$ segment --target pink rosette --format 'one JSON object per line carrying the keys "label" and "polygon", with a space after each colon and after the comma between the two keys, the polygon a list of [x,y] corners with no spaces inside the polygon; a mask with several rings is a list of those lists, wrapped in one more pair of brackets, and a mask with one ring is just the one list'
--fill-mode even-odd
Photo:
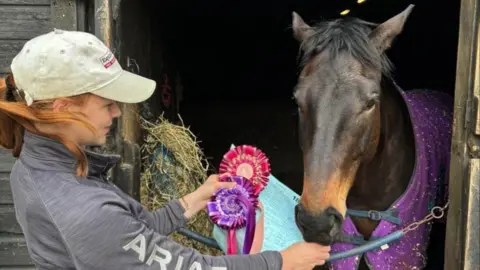
{"label": "pink rosette", "polygon": [[225,154],[221,162],[219,170],[219,174],[228,173],[231,175],[242,176],[247,179],[250,180],[255,187],[255,193],[258,195],[266,186],[271,172],[269,160],[263,152],[254,146],[246,145],[242,145],[234,148]]}

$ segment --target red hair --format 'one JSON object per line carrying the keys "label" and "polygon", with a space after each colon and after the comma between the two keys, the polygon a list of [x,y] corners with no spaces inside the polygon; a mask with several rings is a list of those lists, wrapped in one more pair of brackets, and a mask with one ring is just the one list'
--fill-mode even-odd
{"label": "red hair", "polygon": [[[5,78],[0,78],[0,146],[11,150],[14,157],[18,158],[22,149],[24,129],[34,133],[60,141],[63,145],[73,153],[77,160],[77,168],[76,172],[78,176],[86,176],[88,172],[88,162],[86,156],[82,147],[58,134],[40,132],[34,125],[38,123],[45,124],[50,124],[67,123],[83,125],[95,134],[96,130],[83,114],[65,111],[55,113],[52,109],[54,99],[49,100],[35,101],[31,106],[27,106],[21,92],[17,91],[12,73]],[[90,94],[83,94],[70,98],[74,104],[81,106],[85,103]]]}

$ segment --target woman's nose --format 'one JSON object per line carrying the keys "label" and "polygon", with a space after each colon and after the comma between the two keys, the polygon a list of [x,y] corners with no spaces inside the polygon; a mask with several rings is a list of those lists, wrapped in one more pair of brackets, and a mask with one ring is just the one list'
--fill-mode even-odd
{"label": "woman's nose", "polygon": [[111,114],[113,118],[117,118],[121,116],[121,114],[122,114],[120,109],[117,103],[113,103],[115,104],[112,104]]}

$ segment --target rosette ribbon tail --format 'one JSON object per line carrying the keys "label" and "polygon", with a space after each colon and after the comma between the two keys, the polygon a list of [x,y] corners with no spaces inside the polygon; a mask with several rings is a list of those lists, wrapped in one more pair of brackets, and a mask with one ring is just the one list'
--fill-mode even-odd
{"label": "rosette ribbon tail", "polygon": [[239,197],[238,198],[239,202],[245,207],[246,225],[246,231],[244,241],[243,250],[243,254],[249,254],[252,246],[255,233],[256,221],[255,214],[256,216],[255,208],[251,201],[247,198],[241,196]]}
{"label": "rosette ribbon tail", "polygon": [[237,253],[237,248],[236,233],[236,229],[230,229],[228,230],[227,247],[227,255],[236,255]]}

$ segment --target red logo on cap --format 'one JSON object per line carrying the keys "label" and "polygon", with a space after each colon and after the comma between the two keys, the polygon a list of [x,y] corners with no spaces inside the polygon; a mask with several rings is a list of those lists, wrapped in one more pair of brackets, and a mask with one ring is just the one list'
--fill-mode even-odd
{"label": "red logo on cap", "polygon": [[103,64],[106,69],[107,69],[115,63],[117,59],[111,51],[108,51],[105,55],[100,58],[101,63]]}

